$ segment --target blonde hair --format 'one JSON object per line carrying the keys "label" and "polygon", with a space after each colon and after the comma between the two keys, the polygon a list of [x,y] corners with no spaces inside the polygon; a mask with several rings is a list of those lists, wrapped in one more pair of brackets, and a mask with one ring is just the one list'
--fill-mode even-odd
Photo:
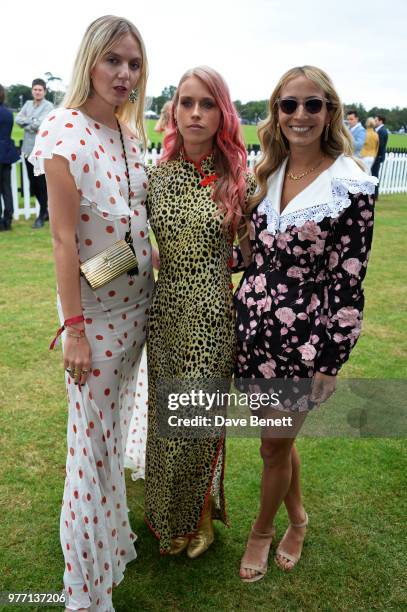
{"label": "blonde hair", "polygon": [[375,119],[372,117],[368,117],[365,124],[366,128],[375,128]]}
{"label": "blonde hair", "polygon": [[138,93],[138,100],[134,103],[127,101],[117,107],[116,116],[138,135],[146,149],[147,139],[144,123],[144,111],[146,87],[148,72],[148,66],[144,42],[137,28],[127,19],[110,15],[106,15],[95,20],[88,26],[79,48],[74,64],[71,81],[62,103],[65,108],[77,108],[83,105],[91,94],[91,72],[98,60],[111,50],[113,46],[127,34],[131,34],[139,44],[142,57],[140,76],[137,83]]}
{"label": "blonde hair", "polygon": [[248,213],[263,200],[267,192],[267,179],[278,168],[289,153],[289,143],[282,133],[278,128],[278,100],[281,90],[289,81],[300,76],[305,76],[322,90],[328,101],[327,105],[330,113],[330,123],[327,140],[324,139],[324,132],[321,137],[321,149],[326,155],[335,158],[342,154],[352,157],[353,149],[351,136],[343,121],[343,107],[338,95],[330,78],[323,70],[313,66],[306,65],[299,67],[295,67],[287,71],[280,79],[271,95],[269,103],[269,114],[265,120],[259,124],[258,133],[262,153],[260,161],[255,166],[255,173],[258,185],[258,191],[249,199],[246,212]]}

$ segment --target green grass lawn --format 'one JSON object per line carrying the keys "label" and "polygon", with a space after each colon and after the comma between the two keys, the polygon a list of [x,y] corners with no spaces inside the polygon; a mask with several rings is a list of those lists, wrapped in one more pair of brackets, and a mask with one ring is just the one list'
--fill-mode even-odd
{"label": "green grass lawn", "polygon": [[[228,439],[227,449],[226,490],[231,528],[217,527],[217,539],[209,551],[197,561],[159,556],[157,544],[143,522],[143,481],[133,483],[127,474],[128,500],[132,525],[138,535],[138,559],[127,568],[125,579],[113,594],[117,612],[133,610],[164,611],[248,611],[253,610],[302,611],[407,610],[405,574],[407,559],[405,540],[406,443],[403,439],[304,438],[297,441],[302,458],[305,505],[311,520],[301,563],[292,574],[282,574],[271,561],[267,578],[256,584],[242,584],[236,576],[246,537],[257,510],[261,463],[256,439]],[[66,445],[66,406],[60,350],[50,354],[47,347],[58,325],[55,306],[55,284],[49,230],[31,231],[31,221],[15,222],[12,233],[0,234],[1,322],[0,351],[0,510],[1,514],[0,591],[56,591],[62,586],[63,557],[59,545],[59,513],[63,486]],[[373,252],[366,281],[366,305],[363,335],[343,371],[343,376],[390,379],[406,377],[407,339],[405,317],[407,294],[405,283],[405,239],[407,231],[407,196],[386,196],[378,201]],[[286,516],[281,510],[276,524],[281,537],[286,525]]]}
{"label": "green grass lawn", "polygon": [[[257,127],[254,125],[242,125],[244,139],[247,146],[255,144],[258,144],[257,131]],[[162,142],[163,134],[161,133],[154,132],[154,127],[157,121],[149,118],[146,122],[146,125],[148,137],[151,143],[157,144]],[[401,135],[389,134],[388,147],[395,147],[407,149],[407,135]],[[12,136],[17,144],[23,137],[23,129],[14,124]]]}

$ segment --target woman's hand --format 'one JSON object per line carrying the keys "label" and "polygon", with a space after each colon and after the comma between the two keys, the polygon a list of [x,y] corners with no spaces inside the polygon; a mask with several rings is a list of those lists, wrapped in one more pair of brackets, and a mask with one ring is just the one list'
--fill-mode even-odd
{"label": "woman's hand", "polygon": [[312,390],[310,400],[318,404],[321,404],[328,400],[329,398],[334,392],[336,388],[337,377],[324,374],[320,372],[316,372],[313,379]]}
{"label": "woman's hand", "polygon": [[[69,336],[70,332],[71,331],[67,330],[67,336],[64,343],[64,368],[69,371],[76,384],[84,385],[86,382],[89,375],[92,362],[91,348],[87,339],[86,336],[78,337]],[[76,330],[73,334],[77,335]]]}

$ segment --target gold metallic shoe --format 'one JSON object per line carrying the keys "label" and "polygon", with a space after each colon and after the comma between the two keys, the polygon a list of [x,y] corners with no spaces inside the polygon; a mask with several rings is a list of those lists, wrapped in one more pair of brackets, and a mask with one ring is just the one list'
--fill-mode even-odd
{"label": "gold metallic shoe", "polygon": [[187,548],[189,541],[189,537],[187,536],[178,536],[180,537],[173,538],[171,541],[171,547],[168,554],[171,555],[175,555],[179,554],[184,550]]}
{"label": "gold metallic shoe", "polygon": [[214,533],[212,519],[212,499],[210,499],[207,510],[205,512],[201,520],[200,526],[197,532],[191,537],[187,551],[187,556],[191,559],[195,559],[206,551],[214,541]]}

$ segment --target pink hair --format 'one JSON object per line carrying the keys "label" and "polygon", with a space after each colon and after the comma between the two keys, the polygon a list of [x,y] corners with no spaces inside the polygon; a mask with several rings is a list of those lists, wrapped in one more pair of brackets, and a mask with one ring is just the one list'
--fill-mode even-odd
{"label": "pink hair", "polygon": [[213,199],[218,203],[219,209],[224,215],[223,226],[230,229],[232,236],[236,233],[245,205],[247,188],[246,183],[247,153],[242,137],[237,112],[231,100],[229,89],[222,76],[212,68],[205,66],[201,66],[188,70],[182,77],[173,98],[173,104],[170,120],[163,143],[164,149],[161,162],[177,159],[183,144],[183,140],[176,127],[174,116],[174,111],[178,104],[180,88],[183,82],[190,77],[198,77],[208,89],[215,100],[221,112],[220,124],[214,140],[214,157],[215,171],[219,178],[214,189]]}

